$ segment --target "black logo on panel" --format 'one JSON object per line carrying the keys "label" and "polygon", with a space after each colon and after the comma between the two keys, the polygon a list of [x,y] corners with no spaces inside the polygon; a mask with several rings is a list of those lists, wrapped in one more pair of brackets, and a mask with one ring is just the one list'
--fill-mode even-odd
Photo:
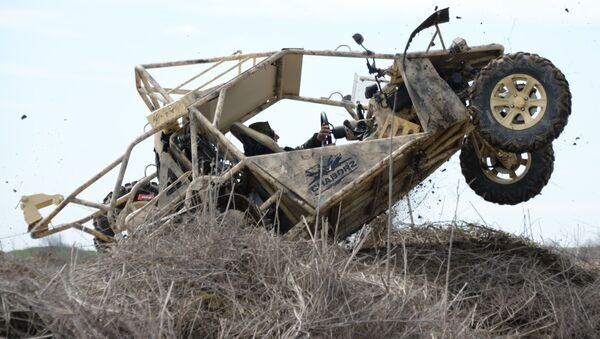
{"label": "black logo on panel", "polygon": [[341,180],[357,169],[358,165],[355,157],[349,156],[345,158],[340,154],[336,155],[331,155],[323,159],[322,178],[320,178],[320,163],[316,164],[305,171],[306,176],[309,180],[309,190],[314,194],[318,194],[319,188],[319,181],[321,184],[321,192],[327,191],[341,182]]}

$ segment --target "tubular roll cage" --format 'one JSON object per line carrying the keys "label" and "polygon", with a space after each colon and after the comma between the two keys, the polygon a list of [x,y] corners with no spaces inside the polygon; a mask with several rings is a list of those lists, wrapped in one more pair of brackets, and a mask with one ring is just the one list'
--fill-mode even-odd
{"label": "tubular roll cage", "polygon": [[[143,141],[159,133],[170,123],[177,119],[185,116],[189,119],[192,139],[196,139],[198,127],[213,132],[218,138],[214,141],[227,151],[228,156],[238,163],[220,177],[225,181],[248,165],[243,160],[247,157],[222,134],[223,128],[218,128],[222,115],[223,105],[228,89],[259,71],[266,65],[279,63],[277,72],[275,93],[271,99],[249,112],[241,121],[245,121],[282,99],[287,99],[340,107],[345,108],[353,118],[357,118],[354,112],[355,104],[350,101],[308,97],[284,93],[281,85],[283,76],[281,61],[287,56],[321,56],[351,58],[364,58],[368,55],[364,52],[320,50],[284,49],[279,51],[244,54],[239,51],[227,56],[203,59],[196,59],[139,65],[135,67],[135,79],[137,91],[146,105],[153,114],[148,117],[158,116],[175,107],[175,114],[168,117],[167,121],[161,121],[149,130],[135,138],[127,147],[124,153],[65,197],[40,194],[25,196],[21,199],[21,206],[24,211],[32,238],[42,238],[72,228],[85,232],[106,241],[112,241],[111,237],[83,224],[107,212],[113,228],[117,231],[123,228],[113,224],[117,206],[126,203],[123,211],[127,211],[139,189],[157,177],[157,172],[140,179],[130,192],[120,197],[114,194],[109,204],[103,204],[78,198],[79,194],[120,165],[120,168],[113,192],[117,192],[122,185],[131,154],[134,148]],[[208,65],[205,69],[173,88],[163,88],[148,71],[152,69],[166,68],[191,65]],[[52,220],[70,203],[98,209],[89,215],[73,221],[50,227]],[[191,175],[193,180],[187,192],[198,187],[200,174],[196,149],[192,146],[192,172],[186,172],[178,178],[178,183]],[[218,99],[216,109],[211,121],[199,110],[201,106],[214,99]],[[193,89],[183,88],[220,67],[227,66],[225,70],[214,76]],[[230,81],[205,89],[208,85],[214,85],[216,81],[237,70],[237,76]],[[371,54],[369,58],[392,60],[401,56],[392,54]],[[38,210],[52,204],[57,205],[49,214],[42,218]],[[159,199],[160,194],[132,214],[136,214]],[[420,57],[422,53],[410,53],[407,57]],[[252,67],[244,71],[242,67],[251,62]]]}

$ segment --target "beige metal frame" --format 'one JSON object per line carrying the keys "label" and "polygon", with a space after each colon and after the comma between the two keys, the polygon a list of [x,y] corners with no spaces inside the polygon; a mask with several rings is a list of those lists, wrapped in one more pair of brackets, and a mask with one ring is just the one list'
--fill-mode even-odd
{"label": "beige metal frame", "polygon": [[[356,52],[303,50],[299,49],[284,49],[276,52],[245,54],[239,52],[222,57],[140,65],[135,68],[136,87],[143,101],[152,113],[148,118],[151,128],[130,143],[123,154],[62,200],[41,195],[22,197],[22,206],[33,238],[43,237],[71,228],[78,229],[106,241],[111,239],[83,224],[106,212],[114,230],[120,231],[140,210],[129,212],[133,197],[140,186],[156,177],[156,173],[142,178],[129,194],[121,197],[114,195],[108,204],[99,204],[78,198],[79,194],[119,165],[119,171],[113,191],[118,191],[122,184],[132,151],[141,142],[152,136],[157,140],[160,131],[180,128],[182,119],[189,122],[193,145],[199,131],[220,147],[235,165],[219,177],[207,178],[212,182],[225,183],[239,171],[250,170],[269,196],[259,209],[264,210],[277,200],[282,211],[299,226],[289,236],[302,236],[302,220],[313,220],[319,215],[339,220],[332,211],[339,211],[343,202],[350,211],[359,202],[366,203],[373,213],[381,211],[385,204],[381,197],[382,187],[388,180],[384,175],[391,158],[394,166],[393,180],[399,183],[394,189],[394,196],[398,199],[417,183],[450,157],[460,146],[469,128],[465,108],[451,92],[452,112],[445,112],[453,116],[449,124],[424,126],[423,132],[393,139],[398,148],[389,150],[389,156],[356,178],[356,182],[368,182],[369,188],[361,188],[356,184],[346,186],[317,206],[299,196],[266,172],[259,162],[247,157],[223,135],[234,123],[245,121],[282,99],[287,99],[343,107],[356,119],[353,102],[300,96],[300,86],[303,56],[365,58],[367,54]],[[406,54],[411,76],[422,81],[434,81],[448,93],[447,85],[442,79],[423,70],[425,61],[433,71],[432,64],[461,62],[461,57],[456,55],[450,60],[446,51],[430,51]],[[205,69],[172,88],[163,88],[150,73],[151,69],[188,66],[205,65]],[[207,179],[199,170],[197,148],[192,147],[191,172],[186,172],[177,179],[182,181],[191,175],[192,182],[178,199],[161,208],[160,213],[169,213],[168,207],[174,206],[200,188]],[[97,208],[95,212],[77,220],[51,227],[52,220],[68,205],[72,203]],[[468,57],[475,62],[485,63],[502,52],[502,45],[491,45],[471,48]],[[396,67],[403,56],[398,54],[372,54],[369,58],[394,60]],[[421,114],[440,113],[440,108],[422,103]],[[42,219],[38,209],[53,203],[57,206]],[[428,154],[426,161],[416,167],[413,161],[420,151]],[[395,82],[406,82],[407,75],[402,72],[390,75]],[[116,215],[116,206],[126,203],[123,216]],[[144,206],[142,210],[157,203],[162,193]],[[408,86],[412,96],[418,97],[419,88]],[[349,193],[374,194],[367,200]],[[237,72],[232,79],[221,81],[227,76],[232,76],[232,72]],[[419,77],[419,73],[430,75],[430,79]],[[353,230],[347,229],[338,233],[346,234]],[[391,121],[391,131],[398,130]],[[248,86],[253,86],[254,92],[248,92]],[[194,89],[185,89],[192,84]],[[347,199],[357,199],[354,203]],[[223,66],[225,70],[217,72]]]}

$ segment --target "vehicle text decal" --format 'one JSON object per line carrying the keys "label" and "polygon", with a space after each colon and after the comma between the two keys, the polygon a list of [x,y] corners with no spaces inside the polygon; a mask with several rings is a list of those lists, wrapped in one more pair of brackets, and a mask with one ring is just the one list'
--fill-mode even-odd
{"label": "vehicle text decal", "polygon": [[[321,192],[328,190],[340,183],[342,179],[357,169],[358,165],[355,157],[349,156],[345,158],[340,154],[335,155],[331,155],[323,159],[323,163],[321,185]],[[319,190],[320,164],[319,162],[305,171],[306,177],[310,180],[309,185],[309,190],[314,194],[318,194]]]}
{"label": "vehicle text decal", "polygon": [[139,193],[137,196],[136,202],[137,201],[148,201],[152,200],[155,196],[155,194],[151,193]]}

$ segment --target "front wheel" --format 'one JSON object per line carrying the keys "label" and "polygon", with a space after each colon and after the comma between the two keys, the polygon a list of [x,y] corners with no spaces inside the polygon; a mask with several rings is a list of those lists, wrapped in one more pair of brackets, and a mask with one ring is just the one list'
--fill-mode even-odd
{"label": "front wheel", "polygon": [[539,150],[530,152],[514,153],[494,150],[477,141],[475,137],[471,136],[465,142],[461,150],[460,161],[462,173],[471,189],[485,200],[499,204],[514,205],[526,201],[539,194],[548,181],[553,171],[554,155],[551,143]]}
{"label": "front wheel", "polygon": [[517,153],[541,149],[558,137],[567,123],[571,110],[571,95],[568,82],[562,72],[547,59],[534,54],[516,53],[502,56],[490,62],[480,73],[476,79],[470,95],[470,110],[477,127],[477,132],[495,148]]}

